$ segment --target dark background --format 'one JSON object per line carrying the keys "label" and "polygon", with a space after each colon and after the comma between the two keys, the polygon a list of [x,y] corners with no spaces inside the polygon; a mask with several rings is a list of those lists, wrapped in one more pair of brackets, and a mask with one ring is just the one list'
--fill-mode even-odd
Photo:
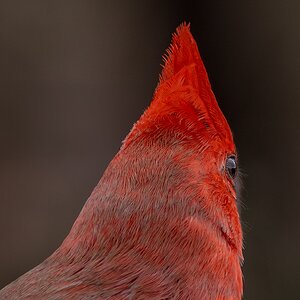
{"label": "dark background", "polygon": [[170,43],[171,34],[182,21],[190,21],[219,104],[232,128],[240,155],[240,160],[245,173],[244,209],[242,214],[245,236],[245,263],[243,269],[245,280],[245,299],[295,299],[299,293],[299,191],[299,127],[300,107],[299,102],[300,4],[299,0],[213,1],[159,1],[11,1],[0,1],[0,237],[0,288],[39,263],[56,249],[65,237],[90,193],[108,164],[120,147],[121,142],[149,103],[161,69],[162,55]]}

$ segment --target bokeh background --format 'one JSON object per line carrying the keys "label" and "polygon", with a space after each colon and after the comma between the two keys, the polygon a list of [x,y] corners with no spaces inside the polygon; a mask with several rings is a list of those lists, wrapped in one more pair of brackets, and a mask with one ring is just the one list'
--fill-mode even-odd
{"label": "bokeh background", "polygon": [[299,194],[300,177],[299,144],[300,93],[299,88],[300,2],[296,0],[215,1],[123,1],[0,1],[0,252],[0,288],[36,265],[52,253],[64,239],[90,193],[131,127],[150,102],[161,69],[162,55],[169,44],[172,32],[184,20],[191,22],[191,29],[197,41],[219,103],[233,130],[245,174],[244,207],[242,214],[245,236],[245,263],[243,268],[245,284],[245,299],[296,299],[299,294],[299,255],[300,251]]}

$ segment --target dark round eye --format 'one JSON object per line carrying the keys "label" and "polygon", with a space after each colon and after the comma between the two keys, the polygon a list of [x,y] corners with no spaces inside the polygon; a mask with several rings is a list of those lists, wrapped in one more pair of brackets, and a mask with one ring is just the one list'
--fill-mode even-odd
{"label": "dark round eye", "polygon": [[235,178],[237,171],[237,165],[236,158],[233,156],[231,156],[227,158],[225,168],[226,166],[226,171],[232,179]]}

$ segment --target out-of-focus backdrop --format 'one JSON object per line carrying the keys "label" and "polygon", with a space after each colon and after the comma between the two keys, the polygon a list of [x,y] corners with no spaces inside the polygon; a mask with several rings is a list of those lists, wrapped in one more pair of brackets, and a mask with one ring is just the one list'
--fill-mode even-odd
{"label": "out-of-focus backdrop", "polygon": [[197,41],[215,93],[220,105],[232,128],[240,155],[240,160],[245,173],[244,208],[242,214],[245,236],[244,267],[245,299],[296,299],[299,294],[299,226],[299,190],[300,180],[299,141],[300,95],[299,91],[300,51],[300,4],[299,0],[214,1],[154,1],[0,1],[0,247],[0,288],[39,263],[53,252],[64,239],[90,193],[108,164],[120,147],[121,142],[149,103],[157,83],[162,61],[161,57],[169,44],[172,32],[184,20],[191,22],[191,29]]}

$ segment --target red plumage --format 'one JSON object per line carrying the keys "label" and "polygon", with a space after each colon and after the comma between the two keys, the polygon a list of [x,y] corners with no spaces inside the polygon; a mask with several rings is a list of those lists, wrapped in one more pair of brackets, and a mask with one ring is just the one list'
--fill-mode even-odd
{"label": "red plumage", "polygon": [[237,156],[231,132],[227,122],[217,104],[195,42],[187,25],[183,24],[177,29],[165,59],[165,64],[152,103],[130,132],[119,152],[109,165],[103,176],[87,201],[69,234],[60,247],[45,261],[0,291],[0,299],[242,299],[242,275],[240,265],[242,258],[242,234],[236,200],[234,173],[230,174],[229,158]]}

